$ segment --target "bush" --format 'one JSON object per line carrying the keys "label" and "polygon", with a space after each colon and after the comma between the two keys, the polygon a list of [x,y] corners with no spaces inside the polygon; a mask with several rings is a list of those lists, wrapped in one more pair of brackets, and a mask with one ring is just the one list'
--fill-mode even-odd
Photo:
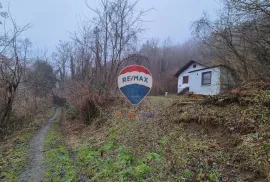
{"label": "bush", "polygon": [[103,111],[108,105],[114,99],[111,94],[106,93],[99,90],[97,90],[89,83],[85,81],[80,81],[68,80],[70,81],[65,81],[62,88],[58,90],[55,90],[55,92],[58,97],[65,98],[67,102],[66,106],[68,106],[67,109],[68,116],[72,119],[78,118],[79,119],[83,120],[85,124],[91,124],[95,118],[99,117],[103,115]]}

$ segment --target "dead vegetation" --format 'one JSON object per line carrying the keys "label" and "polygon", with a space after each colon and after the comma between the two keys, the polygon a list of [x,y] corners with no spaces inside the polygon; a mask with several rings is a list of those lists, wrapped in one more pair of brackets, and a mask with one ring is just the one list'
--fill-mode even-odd
{"label": "dead vegetation", "polygon": [[116,99],[116,97],[109,93],[99,92],[91,86],[93,85],[84,81],[75,81],[71,80],[65,82],[60,90],[55,90],[55,93],[66,100],[66,102],[65,106],[67,109],[67,117],[72,120],[80,120],[84,121],[85,124],[90,124],[94,121],[93,120],[104,115],[105,115],[104,111],[110,104],[110,103]]}
{"label": "dead vegetation", "polygon": [[[160,155],[161,160],[144,163],[151,168],[151,172],[143,178],[147,181],[155,180],[164,181],[174,181],[180,178],[189,181],[266,181],[269,177],[269,153],[270,149],[269,120],[269,108],[267,104],[269,101],[270,90],[268,82],[254,82],[244,85],[229,93],[222,95],[209,97],[193,95],[189,96],[159,97],[149,97],[142,102],[139,106],[130,106],[124,98],[107,101],[107,107],[101,107],[102,112],[97,112],[97,117],[93,118],[87,126],[80,117],[76,117],[75,122],[71,120],[72,106],[66,107],[66,116],[61,128],[66,138],[66,142],[70,150],[76,156],[81,154],[75,152],[82,150],[87,146],[93,148],[102,156],[99,160],[116,159],[117,151],[104,151],[103,147],[111,142],[118,146],[120,145],[126,147],[132,151],[133,158],[140,159],[147,155]],[[155,117],[147,118],[137,117],[133,118],[126,116],[130,113],[152,113]],[[73,102],[83,103],[80,96],[74,96]],[[84,95],[85,102],[89,101],[85,93],[80,95]],[[86,170],[89,166],[85,167],[78,164],[81,168]],[[122,116],[116,114],[121,112]],[[102,106],[101,101],[98,106]],[[110,165],[118,165],[116,163]]]}
{"label": "dead vegetation", "polygon": [[222,148],[222,150],[228,152],[226,158],[230,165],[224,168],[225,171],[231,168],[239,172],[238,177],[242,175],[243,179],[250,181],[268,179],[270,174],[269,173],[270,132],[269,117],[270,83],[268,82],[251,82],[240,87],[227,94],[215,96],[211,96],[199,102],[183,105],[181,100],[176,100],[165,112],[163,117],[166,118],[175,123],[197,123],[201,125],[211,138],[216,139],[217,145],[215,148]]}

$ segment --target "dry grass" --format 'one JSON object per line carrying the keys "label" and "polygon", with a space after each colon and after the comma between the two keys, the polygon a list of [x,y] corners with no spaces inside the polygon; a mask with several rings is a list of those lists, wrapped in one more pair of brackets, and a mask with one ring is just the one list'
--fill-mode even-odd
{"label": "dry grass", "polygon": [[260,83],[250,83],[239,88],[233,91],[232,94],[227,94],[208,98],[202,102],[195,103],[187,105],[183,105],[180,101],[175,101],[167,110],[164,114],[163,117],[175,123],[199,123],[207,133],[208,137],[212,138],[216,141],[217,147],[226,153],[226,159],[230,165],[228,166],[224,166],[223,172],[225,173],[230,168],[234,169],[238,174],[236,179],[241,180],[247,180],[251,181],[269,178],[270,144],[270,119],[269,104],[270,98],[270,84],[268,83],[258,82]]}
{"label": "dry grass", "polygon": [[[14,133],[19,132],[24,129],[34,128],[40,126],[42,123],[44,119],[44,115],[47,114],[48,109],[52,106],[52,98],[49,96],[45,97],[45,96],[41,98],[41,97],[34,98],[32,92],[26,88],[25,89],[22,85],[18,90],[14,98],[14,100],[12,104],[12,110],[9,119],[6,124],[1,126],[0,131],[1,141]],[[6,103],[7,95],[1,94],[2,91],[0,89],[0,100],[4,101],[0,104],[0,111],[4,107],[6,107]]]}
{"label": "dry grass", "polygon": [[[70,119],[76,119],[84,121],[85,124],[91,124],[95,118],[97,118],[104,114],[103,110],[104,111],[110,103],[118,97],[114,96],[109,93],[105,93],[100,90],[95,89],[93,85],[88,82],[84,81],[75,81],[69,80],[71,81],[66,81],[61,89],[55,91],[59,97],[65,98],[67,102],[67,106],[72,106],[73,108],[72,113],[68,113],[72,115]],[[71,108],[72,107],[69,107],[69,112]]]}
{"label": "dry grass", "polygon": [[[148,97],[138,106],[131,106],[123,100],[115,101],[103,110],[102,115],[93,120],[92,124],[87,126],[80,122],[75,120],[71,121],[67,120],[63,126],[65,135],[70,146],[71,150],[79,151],[88,146],[93,148],[103,156],[115,158],[116,151],[111,151],[107,153],[103,153],[104,148],[110,141],[127,148],[137,160],[144,160],[147,155],[160,156],[160,160],[155,162],[145,162],[151,168],[151,172],[144,176],[145,181],[197,181],[214,181],[218,180],[229,181],[263,181],[269,179],[269,160],[270,154],[269,137],[269,108],[267,104],[269,100],[269,91],[268,87],[257,86],[253,83],[252,87],[254,91],[248,89],[238,90],[236,94],[237,102],[232,95],[225,95],[208,98],[193,95],[188,97],[177,96],[161,97]],[[152,113],[155,117],[138,117],[143,113]],[[136,113],[137,117],[133,119],[124,115],[128,113]],[[123,117],[117,117],[115,113],[122,113]]]}

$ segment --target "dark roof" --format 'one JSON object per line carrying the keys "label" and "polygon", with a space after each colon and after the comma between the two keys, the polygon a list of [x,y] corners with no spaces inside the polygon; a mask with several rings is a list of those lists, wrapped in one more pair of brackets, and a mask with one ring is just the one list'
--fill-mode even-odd
{"label": "dark roof", "polygon": [[231,70],[231,68],[227,66],[223,65],[215,65],[217,66],[213,66],[200,69],[196,70],[194,70],[187,73],[190,73],[195,72],[208,69],[210,68],[223,67],[227,68]]}
{"label": "dark roof", "polygon": [[202,64],[193,60],[190,60],[188,63],[178,70],[174,76],[177,77],[185,70],[191,65],[194,63],[201,64],[199,65],[206,66]]}

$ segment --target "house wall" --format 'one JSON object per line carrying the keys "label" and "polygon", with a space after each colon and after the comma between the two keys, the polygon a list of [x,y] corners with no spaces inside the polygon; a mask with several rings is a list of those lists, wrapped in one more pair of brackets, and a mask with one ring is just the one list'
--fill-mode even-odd
{"label": "house wall", "polygon": [[[187,87],[189,87],[190,79],[189,77],[189,82],[188,84],[183,84],[183,76],[189,76],[189,73],[188,72],[196,70],[205,68],[205,66],[195,63],[193,63],[193,64],[189,66],[186,70],[181,73],[178,78],[178,82],[177,93],[179,93],[184,89]],[[196,65],[196,68],[193,68],[193,65]]]}
{"label": "house wall", "polygon": [[[214,68],[210,68],[195,72],[189,73],[190,77],[189,76],[190,80],[189,91],[194,93],[195,94],[211,95],[215,95],[220,93],[220,67],[216,67]],[[202,85],[202,74],[203,72],[207,72],[210,71],[212,72],[211,83],[211,85]]]}

